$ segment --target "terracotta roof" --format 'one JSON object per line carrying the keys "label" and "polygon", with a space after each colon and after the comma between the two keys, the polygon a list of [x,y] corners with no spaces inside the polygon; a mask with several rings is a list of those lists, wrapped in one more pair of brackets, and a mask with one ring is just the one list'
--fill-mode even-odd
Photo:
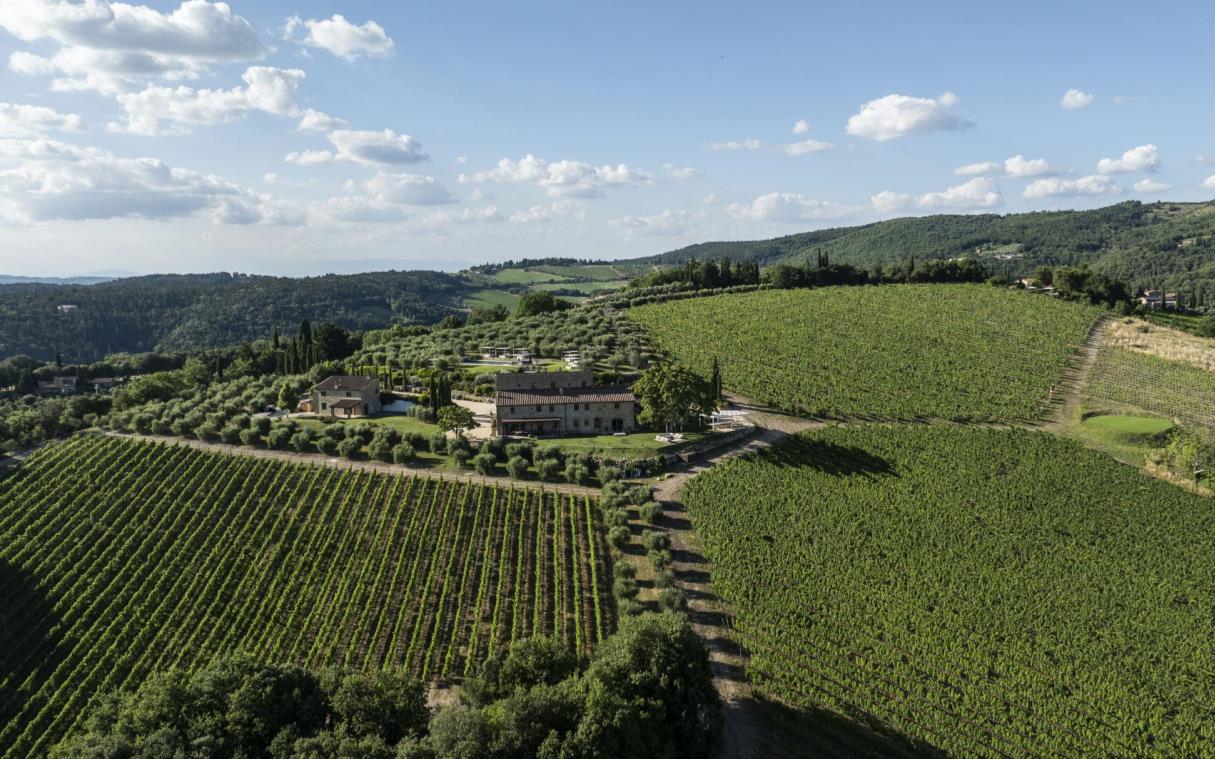
{"label": "terracotta roof", "polygon": [[314,386],[313,390],[328,391],[344,390],[359,391],[366,389],[374,384],[378,384],[378,379],[366,377],[354,376],[331,376]]}
{"label": "terracotta roof", "polygon": [[530,390],[512,390],[498,391],[495,395],[495,404],[501,406],[520,405],[563,405],[581,403],[636,402],[636,397],[626,385],[617,387],[588,387]]}
{"label": "terracotta roof", "polygon": [[362,405],[361,399],[351,398],[346,399],[342,399],[329,404],[331,408],[340,409],[350,409],[357,408]]}

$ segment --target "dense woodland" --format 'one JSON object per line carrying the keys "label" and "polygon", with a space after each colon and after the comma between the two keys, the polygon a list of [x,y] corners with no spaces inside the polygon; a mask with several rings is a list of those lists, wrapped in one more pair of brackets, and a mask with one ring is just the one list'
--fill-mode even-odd
{"label": "dense woodland", "polygon": [[[124,279],[88,286],[21,284],[0,286],[0,357],[24,354],[48,361],[60,354],[70,363],[87,363],[118,352],[172,351],[238,344],[266,336],[274,327],[293,329],[301,320],[319,317],[349,329],[379,328],[393,322],[432,323],[457,310],[467,285],[460,276],[432,272],[381,272],[304,278],[253,276],[236,274],[162,275]],[[63,314],[60,305],[77,306]]]}
{"label": "dense woodland", "polygon": [[1133,201],[1093,210],[993,215],[942,215],[896,219],[867,225],[814,231],[767,240],[702,243],[634,262],[683,265],[690,258],[700,259],[728,257],[736,262],[756,262],[765,267],[780,263],[799,263],[819,248],[834,262],[871,270],[917,259],[922,260],[975,256],[993,275],[1025,276],[1041,265],[1087,265],[1136,289],[1165,287],[1180,291],[1189,303],[1207,307],[1215,305],[1215,203],[1192,204],[1172,203],[1144,204]]}

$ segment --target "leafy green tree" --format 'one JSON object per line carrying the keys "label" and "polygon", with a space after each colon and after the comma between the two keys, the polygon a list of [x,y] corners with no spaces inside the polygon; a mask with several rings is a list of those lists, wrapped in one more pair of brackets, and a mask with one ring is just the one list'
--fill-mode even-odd
{"label": "leafy green tree", "polygon": [[396,744],[408,735],[418,735],[426,733],[429,716],[424,685],[416,680],[393,672],[380,671],[348,674],[341,677],[330,699],[335,716],[342,724],[343,731],[349,735],[361,737],[376,736],[388,744]]}
{"label": "leafy green tree", "polygon": [[399,464],[405,464],[411,462],[416,457],[415,449],[409,442],[402,442],[393,447],[392,452],[392,458],[394,463]]}
{"label": "leafy green tree", "polygon": [[354,459],[359,453],[363,446],[362,440],[357,437],[346,437],[337,444],[337,452],[343,457],[349,459]]}
{"label": "leafy green tree", "polygon": [[497,457],[492,453],[488,451],[482,451],[473,457],[472,461],[475,468],[480,474],[488,476],[493,474],[497,461]]}
{"label": "leafy green tree", "polygon": [[520,299],[517,305],[515,314],[517,318],[532,316],[570,309],[573,305],[557,297],[550,292],[536,290],[524,294]]}
{"label": "leafy green tree", "polygon": [[454,432],[458,435],[462,435],[465,431],[475,428],[476,424],[473,412],[465,407],[453,404],[442,408],[438,411],[437,424],[440,429],[446,432]]}
{"label": "leafy green tree", "polygon": [[506,467],[509,474],[513,479],[523,479],[526,475],[530,466],[529,462],[521,456],[516,455],[510,457],[506,463]]}
{"label": "leafy green tree", "polygon": [[473,308],[465,322],[466,326],[470,326],[500,322],[504,321],[510,317],[510,312],[506,307],[500,304],[495,304]]}
{"label": "leafy green tree", "polygon": [[668,430],[682,425],[698,416],[711,413],[716,404],[713,388],[709,382],[695,373],[677,364],[663,364],[649,368],[632,387],[642,408],[637,420],[646,425]]}

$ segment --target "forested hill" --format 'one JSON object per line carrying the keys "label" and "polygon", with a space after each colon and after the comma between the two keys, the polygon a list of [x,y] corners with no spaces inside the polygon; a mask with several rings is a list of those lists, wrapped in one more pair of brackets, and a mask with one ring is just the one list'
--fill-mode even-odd
{"label": "forested hill", "polygon": [[275,326],[292,332],[304,318],[359,329],[383,327],[394,322],[431,323],[458,309],[467,285],[463,277],[435,272],[390,272],[294,278],[232,274],[160,275],[122,279],[92,285],[0,284],[0,358],[24,353],[47,361],[60,352],[68,362],[90,362],[114,352],[168,351],[233,344],[269,336]]}
{"label": "forested hill", "polygon": [[1030,273],[1037,265],[1072,265],[1084,263],[1138,288],[1166,287],[1196,294],[1208,305],[1215,304],[1215,202],[1142,204],[1134,201],[1087,211],[1040,212],[1003,215],[942,215],[897,219],[860,226],[813,231],[768,240],[701,243],[641,260],[635,263],[680,264],[692,257],[699,259],[727,256],[735,260],[754,260],[765,266],[779,262],[799,262],[821,247],[833,261],[865,268],[898,262],[965,256],[978,257],[991,272],[1014,275]]}

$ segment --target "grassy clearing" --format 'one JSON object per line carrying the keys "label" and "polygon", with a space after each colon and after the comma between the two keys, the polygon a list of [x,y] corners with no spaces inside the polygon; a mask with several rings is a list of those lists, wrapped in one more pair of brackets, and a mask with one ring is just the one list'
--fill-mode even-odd
{"label": "grassy clearing", "polygon": [[1176,329],[1151,324],[1140,319],[1125,318],[1110,323],[1107,327],[1105,339],[1107,344],[1114,347],[1189,365],[1203,370],[1215,372],[1215,340],[1201,337]]}
{"label": "grassy clearing", "polygon": [[550,291],[561,290],[570,290],[579,292],[586,295],[590,295],[606,291],[619,289],[628,284],[628,280],[618,280],[614,281],[599,281],[559,283],[545,283],[534,286],[533,289]]}
{"label": "grassy clearing", "polygon": [[758,402],[803,415],[830,417],[866,416],[893,419],[933,417],[955,420],[1034,419],[1099,312],[1091,307],[980,285],[903,285],[760,292],[683,300],[631,309],[628,315],[643,325],[658,346],[707,376],[714,356],[720,360],[725,387]]}
{"label": "grassy clearing", "polygon": [[1066,428],[1065,433],[1081,441],[1086,447],[1103,452],[1124,463],[1137,467],[1143,467],[1152,451],[1163,445],[1165,434],[1174,427],[1168,419],[1118,414],[1099,414],[1076,420]]}
{"label": "grassy clearing", "polygon": [[[1211,643],[1215,632],[1215,513],[1208,501],[1146,476],[1105,456],[1047,433],[933,426],[833,428],[799,436],[758,457],[726,463],[691,481],[684,497],[711,564],[715,589],[735,610],[738,635],[751,651],[750,676],[764,693],[802,710],[811,755],[851,755],[873,734],[885,735],[905,752],[936,750],[959,756],[1204,756],[1215,739]],[[1143,427],[1141,423],[1113,422],[1114,428]]]}
{"label": "grassy clearing", "polygon": [[1187,364],[1170,361],[1143,353],[1119,348],[1107,343],[1103,345],[1083,392],[1087,407],[1132,412],[1138,411],[1179,420],[1188,425],[1215,428],[1215,372],[1203,370]]}
{"label": "grassy clearing", "polygon": [[554,282],[566,279],[563,275],[549,272],[538,269],[502,269],[491,275],[490,279],[509,285],[529,285],[546,282]]}
{"label": "grassy clearing", "polygon": [[0,593],[7,622],[0,627],[0,757],[40,756],[81,718],[96,692],[133,687],[154,670],[191,666],[240,651],[268,662],[374,670],[388,666],[406,667],[428,680],[459,678],[490,652],[528,634],[552,635],[584,654],[613,630],[609,555],[597,511],[585,498],[347,469],[307,466],[108,437],[84,437],[43,448],[0,484]]}
{"label": "grassy clearing", "polygon": [[705,440],[712,433],[700,432],[684,432],[684,439],[681,443],[673,444],[657,440],[655,432],[638,432],[622,436],[608,435],[577,437],[567,437],[555,440],[539,440],[540,447],[555,447],[571,453],[588,453],[623,460],[649,457],[659,454],[673,453],[685,449]]}
{"label": "grassy clearing", "polygon": [[470,308],[501,305],[512,312],[516,309],[520,296],[516,294],[502,290],[490,289],[484,289],[475,291],[466,296],[464,302],[465,306]]}

